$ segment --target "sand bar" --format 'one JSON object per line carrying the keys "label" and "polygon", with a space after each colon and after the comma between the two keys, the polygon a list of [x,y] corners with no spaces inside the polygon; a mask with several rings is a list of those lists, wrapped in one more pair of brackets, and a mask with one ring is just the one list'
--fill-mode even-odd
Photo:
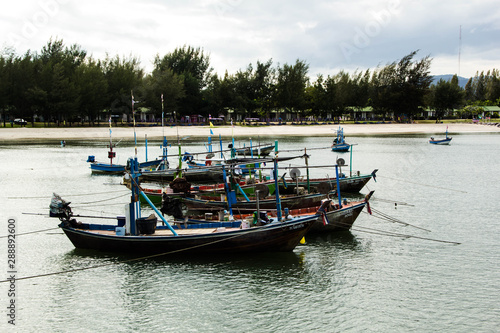
{"label": "sand bar", "polygon": [[[393,123],[389,124],[342,124],[346,136],[400,135],[405,134],[418,134],[443,135],[448,125],[449,135],[471,133],[500,133],[500,127],[492,125],[459,123],[441,124],[404,124]],[[109,127],[72,127],[50,128],[7,128],[0,128],[0,142],[25,141],[23,142],[54,140],[107,140],[109,136]],[[232,137],[258,137],[293,136],[333,136],[340,125],[291,125],[269,126],[216,126],[211,129],[215,136]],[[195,126],[159,127],[136,127],[137,137],[142,139],[147,135],[148,139],[160,139],[164,132],[168,139],[176,138],[177,134],[181,137],[207,137],[210,133],[210,128],[206,126]],[[112,127],[113,140],[120,139],[133,140],[133,127]]]}

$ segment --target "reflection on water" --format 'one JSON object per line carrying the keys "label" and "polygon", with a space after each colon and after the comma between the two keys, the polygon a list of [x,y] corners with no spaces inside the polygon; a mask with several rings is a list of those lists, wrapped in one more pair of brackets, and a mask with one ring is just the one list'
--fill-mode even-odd
{"label": "reflection on water", "polygon": [[[87,331],[256,332],[334,331],[349,332],[370,331],[385,332],[418,331],[495,331],[500,325],[498,317],[498,278],[500,267],[498,204],[499,183],[494,180],[494,173],[500,163],[500,135],[455,135],[451,147],[429,146],[426,136],[353,137],[353,169],[366,173],[378,168],[377,182],[370,181],[362,193],[375,190],[371,206],[397,219],[432,231],[408,227],[360,214],[352,231],[306,237],[306,244],[298,246],[292,253],[263,253],[240,256],[186,258],[162,257],[138,260],[132,255],[120,255],[75,249],[63,233],[49,232],[30,234],[18,238],[20,276],[75,270],[69,273],[19,281],[19,327],[21,331]],[[107,148],[94,143],[69,142],[65,148],[54,145],[0,146],[0,155],[2,215],[17,217],[20,233],[58,226],[59,221],[21,212],[47,213],[52,191],[68,198],[80,214],[109,216],[123,213],[127,190],[120,185],[120,177],[92,176],[86,160],[88,155],[95,155],[97,160],[106,160]],[[331,138],[279,138],[280,150],[330,146]],[[461,242],[458,246],[413,239],[396,238],[362,232],[363,227]],[[310,150],[310,165],[332,165],[339,155],[330,151]],[[127,143],[119,146],[117,163],[124,163],[133,151],[133,145]],[[311,178],[334,174],[334,167],[310,169]],[[204,151],[204,147],[193,140],[184,143],[188,152]],[[149,155],[160,154],[159,142],[150,142]],[[303,165],[303,160],[282,163],[287,166]],[[144,147],[139,147],[139,158],[145,155]],[[393,205],[397,201],[412,205]]]}

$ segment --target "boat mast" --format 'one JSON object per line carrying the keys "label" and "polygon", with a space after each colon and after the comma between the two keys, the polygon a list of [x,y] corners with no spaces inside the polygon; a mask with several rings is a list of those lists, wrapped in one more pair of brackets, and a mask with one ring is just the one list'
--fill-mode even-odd
{"label": "boat mast", "polygon": [[164,133],[164,103],[163,94],[161,94],[161,98],[162,116],[162,134],[163,138],[162,153],[162,160],[163,160],[162,164],[163,164],[162,168],[166,170],[167,168],[167,143],[168,143],[166,137]]}
{"label": "boat mast", "polygon": [[110,114],[109,121],[109,128],[110,138],[110,142],[109,146],[110,150],[108,153],[108,157],[110,160],[110,164],[112,167],[112,162],[113,158],[117,155],[115,154],[117,153],[113,152],[112,134],[111,123],[112,121],[111,116]]}
{"label": "boat mast", "polygon": [[135,157],[137,157],[137,141],[136,130],[135,126],[136,126],[135,116],[134,105],[135,103],[133,94],[133,90],[131,90],[131,101],[132,111],[133,121],[134,133],[135,151]]}
{"label": "boat mast", "polygon": [[275,192],[277,208],[277,221],[281,221],[282,219],[281,204],[281,200],[279,194],[279,187],[277,174],[278,166],[278,161],[277,163],[278,157],[278,140],[276,140],[275,143],[275,151],[274,166],[273,173],[275,185]]}

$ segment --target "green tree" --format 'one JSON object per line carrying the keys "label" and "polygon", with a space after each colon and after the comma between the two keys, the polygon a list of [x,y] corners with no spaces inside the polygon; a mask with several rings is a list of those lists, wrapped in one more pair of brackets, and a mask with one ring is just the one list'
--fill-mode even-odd
{"label": "green tree", "polygon": [[[486,99],[492,101],[497,101],[500,97],[500,73],[498,69],[492,69],[488,78],[488,80],[486,86]],[[498,101],[497,103],[494,104],[498,104]]]}
{"label": "green tree", "polygon": [[2,113],[3,122],[3,126],[6,127],[6,120],[10,103],[11,96],[9,88],[11,84],[11,78],[12,64],[14,56],[13,54],[7,55],[7,50],[4,50],[2,54],[0,54],[0,109]]}
{"label": "green tree", "polygon": [[16,57],[13,59],[10,76],[9,88],[8,88],[10,96],[11,109],[14,116],[18,118],[31,118],[33,111],[30,104],[31,99],[29,95],[32,89],[35,85],[36,80],[35,69],[33,59],[33,54],[29,51],[21,57]]}
{"label": "green tree", "polygon": [[425,102],[424,98],[427,93],[432,81],[432,76],[430,76],[430,67],[432,59],[427,56],[418,61],[413,61],[417,51],[413,51],[398,62],[394,62],[386,66],[377,72],[378,77],[376,82],[377,86],[375,90],[376,96],[372,100],[376,101],[377,107],[381,109],[385,109],[401,119],[407,118],[411,119],[419,112],[421,107],[425,106]]}
{"label": "green tree", "polygon": [[278,108],[282,108],[292,110],[299,112],[304,110],[306,105],[306,98],[305,91],[309,80],[307,75],[309,67],[304,61],[297,59],[294,65],[285,64],[277,69],[276,97],[276,101]]}
{"label": "green tree", "polygon": [[106,104],[112,114],[127,114],[128,119],[131,115],[131,92],[136,91],[135,97],[137,101],[141,101],[140,88],[143,82],[144,72],[140,65],[139,59],[135,57],[121,58],[118,55],[113,58],[106,57],[103,64],[104,68],[104,75],[106,79],[108,87],[108,91]]}
{"label": "green tree", "polygon": [[[83,123],[84,119],[87,118],[90,124],[94,124],[95,119],[96,119],[101,111],[105,109],[107,105],[108,83],[105,76],[103,66],[101,62],[97,61],[92,58],[89,58],[78,67],[76,74],[76,80],[78,87],[80,101],[78,110],[79,120]],[[71,120],[77,120],[76,118]]]}
{"label": "green tree", "polygon": [[471,104],[474,99],[474,95],[473,84],[474,79],[471,77],[466,84],[464,88],[464,97],[467,103],[467,104]]}
{"label": "green tree", "polygon": [[190,115],[198,112],[204,107],[202,91],[207,87],[207,83],[212,71],[210,67],[210,57],[204,53],[202,49],[189,46],[184,47],[175,49],[173,52],[166,55],[162,59],[157,55],[155,59],[155,69],[162,71],[169,69],[174,73],[182,78],[185,95],[180,101],[180,114]]}
{"label": "green tree", "polygon": [[168,68],[164,70],[156,69],[149,75],[145,77],[143,85],[145,105],[153,110],[156,117],[161,118],[162,106],[161,101],[163,96],[164,103],[163,108],[164,113],[171,114],[178,109],[180,100],[185,97],[182,78]]}
{"label": "green tree", "polygon": [[276,76],[276,72],[272,65],[272,59],[270,59],[264,63],[257,61],[256,68],[253,77],[252,82],[254,92],[255,104],[256,108],[260,110],[262,114],[265,114],[266,118],[270,118],[270,112],[274,105],[275,104],[273,100],[276,93]]}
{"label": "green tree", "polygon": [[463,90],[459,87],[458,83],[458,79],[457,75],[454,75],[451,81],[447,81],[440,79],[435,85],[431,86],[430,97],[431,95],[430,105],[435,109],[436,113],[436,122],[443,118],[446,113],[452,111],[457,108],[463,104]]}

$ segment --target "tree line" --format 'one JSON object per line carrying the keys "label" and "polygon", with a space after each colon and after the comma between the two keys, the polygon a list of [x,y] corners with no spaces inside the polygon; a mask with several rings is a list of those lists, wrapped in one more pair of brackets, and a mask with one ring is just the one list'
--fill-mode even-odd
{"label": "tree line", "polygon": [[435,110],[437,119],[444,117],[450,110],[462,109],[462,117],[472,117],[481,105],[500,105],[500,75],[498,69],[478,73],[461,89],[456,75],[449,81],[441,80],[433,85],[430,70],[432,59],[428,56],[416,60],[417,51],[413,51],[401,59],[372,70],[358,71],[352,74],[342,71],[334,75],[318,75],[313,82],[308,76],[309,66],[304,60],[297,59],[293,64],[274,64],[272,59],[262,62],[258,61],[233,74],[218,75],[210,65],[210,57],[202,49],[189,46],[180,47],[163,56],[156,55],[152,73],[145,73],[137,57],[107,56],[103,59],[95,59],[77,44],[66,46],[62,40],[51,40],[38,52],[29,51],[22,55],[16,55],[14,51],[5,49],[0,56],[0,108],[5,126],[6,119],[21,118],[34,122],[35,116],[43,117],[44,122],[69,123],[88,121],[90,125],[113,114],[132,116],[132,97],[135,101],[134,107],[148,108],[158,119],[164,113],[178,116],[199,115],[206,117],[210,115],[226,114],[230,110],[245,117],[272,118],[272,110],[285,110],[301,117],[312,116],[318,118],[339,117],[351,111],[371,107],[375,116],[383,118],[392,115],[398,118],[412,119],[418,117],[423,109],[429,107]]}

